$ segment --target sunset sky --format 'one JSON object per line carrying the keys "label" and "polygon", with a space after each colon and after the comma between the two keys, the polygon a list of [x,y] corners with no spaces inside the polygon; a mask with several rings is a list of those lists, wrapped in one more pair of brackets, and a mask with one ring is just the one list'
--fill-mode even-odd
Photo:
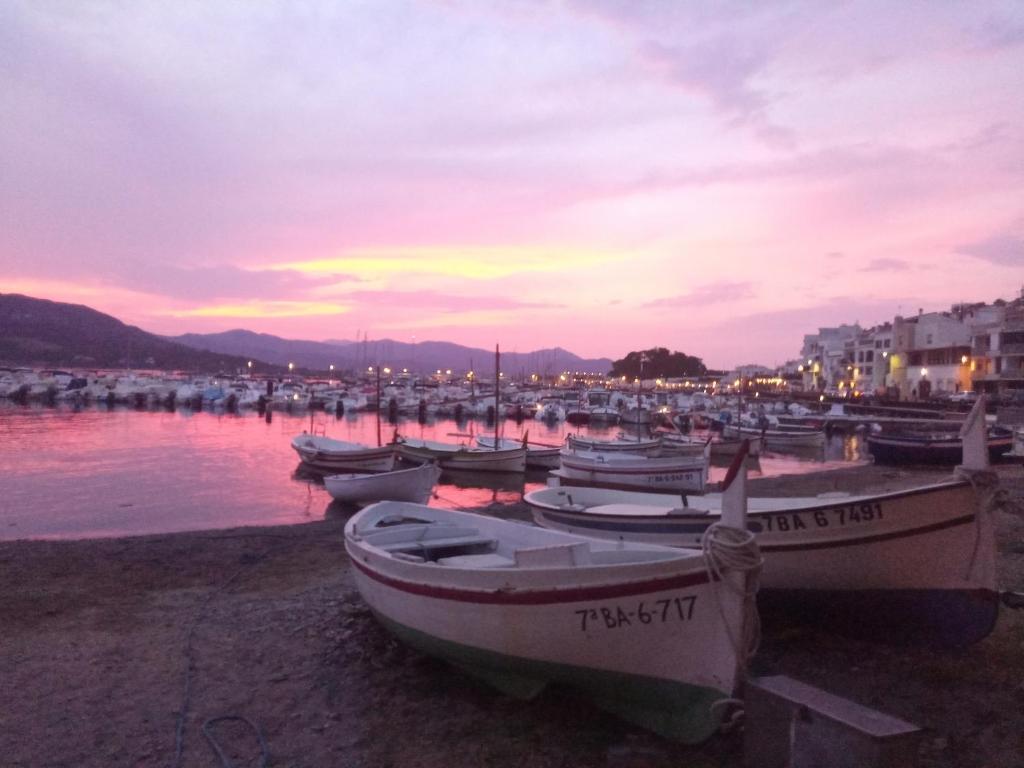
{"label": "sunset sky", "polygon": [[0,291],[82,303],[156,333],[211,332],[241,327],[291,338],[439,340],[522,351],[558,345],[585,356],[611,356],[657,344],[700,356],[713,367],[755,362],[773,365],[797,356],[804,333],[839,322],[870,324],[967,300],[1013,298],[1024,284],[1024,2],[572,2],[450,0],[339,2],[67,2],[0,0]]}

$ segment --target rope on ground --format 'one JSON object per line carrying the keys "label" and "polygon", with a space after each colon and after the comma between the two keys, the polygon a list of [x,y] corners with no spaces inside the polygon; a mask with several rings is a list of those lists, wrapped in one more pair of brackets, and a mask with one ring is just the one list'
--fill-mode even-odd
{"label": "rope on ground", "polygon": [[[185,724],[191,702],[192,686],[192,671],[194,664],[194,654],[193,641],[196,629],[204,617],[206,609],[215,597],[223,592],[240,577],[246,568],[261,561],[270,554],[282,548],[284,544],[270,548],[257,555],[255,559],[237,569],[219,586],[204,597],[196,608],[191,625],[186,636],[185,651],[186,668],[183,697],[176,727],[175,742],[175,756],[171,768],[179,768],[183,756]],[[255,731],[261,746],[261,768],[269,763],[269,754],[263,734],[256,725],[241,716],[228,715],[206,720],[202,726],[204,734],[217,754],[224,768],[232,768],[231,762],[227,761],[212,735],[208,731],[208,727],[218,722],[229,720],[244,721]]]}
{"label": "rope on ground", "polygon": [[260,744],[261,752],[259,768],[267,768],[270,758],[269,749],[260,728],[249,719],[241,716],[230,715],[207,719],[202,726],[202,732],[224,768],[233,768],[232,763],[224,753],[213,734],[213,726],[218,723],[231,721],[243,723],[254,732]]}

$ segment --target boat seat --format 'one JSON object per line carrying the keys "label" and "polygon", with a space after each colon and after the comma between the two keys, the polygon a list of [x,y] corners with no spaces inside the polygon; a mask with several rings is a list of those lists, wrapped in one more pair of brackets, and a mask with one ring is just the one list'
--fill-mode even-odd
{"label": "boat seat", "polygon": [[457,536],[448,538],[441,538],[406,540],[375,545],[386,552],[425,553],[430,551],[456,547],[469,549],[473,548],[486,547],[494,548],[497,543],[495,539],[483,536]]}
{"label": "boat seat", "polygon": [[487,553],[483,554],[471,554],[438,558],[437,563],[445,566],[465,568],[511,568],[516,566],[516,561],[495,553]]}
{"label": "boat seat", "polygon": [[514,553],[515,565],[523,568],[584,565],[592,563],[590,546],[586,543],[579,543],[563,544],[517,549]]}

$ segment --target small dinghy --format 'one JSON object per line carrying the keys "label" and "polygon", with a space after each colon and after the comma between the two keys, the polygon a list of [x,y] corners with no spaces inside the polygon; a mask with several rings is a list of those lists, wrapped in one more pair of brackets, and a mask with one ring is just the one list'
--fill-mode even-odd
{"label": "small dinghy", "polygon": [[[965,427],[964,464],[950,480],[899,491],[855,496],[841,493],[810,497],[748,499],[748,528],[755,534],[765,558],[760,601],[765,614],[787,614],[822,623],[860,637],[887,642],[950,647],[967,646],[989,635],[997,619],[999,601],[995,570],[996,550],[992,509],[997,497],[997,478],[987,470],[983,411],[975,409]],[[544,527],[611,540],[625,540],[685,547],[695,546],[705,529],[717,521],[723,498],[715,494],[692,498],[585,488],[547,488],[527,493],[524,500],[532,507],[535,521]]]}
{"label": "small dinghy", "polygon": [[[557,469],[560,464],[560,447],[534,444],[525,441],[526,451],[526,464],[527,468],[546,469]],[[500,438],[497,444],[498,449],[513,449],[521,447],[525,442],[509,438]],[[493,436],[478,436],[475,441],[482,449],[495,450],[495,440]]]}
{"label": "small dinghy", "polygon": [[304,465],[319,472],[336,472],[343,471],[366,472],[386,472],[393,469],[396,455],[394,446],[371,447],[360,444],[336,440],[323,436],[304,433],[292,439],[291,445]]}
{"label": "small dinghy", "polygon": [[551,682],[569,685],[592,697],[599,706],[665,736],[689,743],[704,741],[719,727],[725,703],[740,682],[756,622],[753,600],[760,557],[743,523],[742,500],[738,496],[726,525],[709,528],[703,551],[596,540],[479,515],[398,502],[380,502],[358,513],[346,524],[345,539],[360,594],[381,622],[399,638],[423,652],[441,658],[512,695],[529,699]]}
{"label": "small dinghy", "polygon": [[662,455],[662,443],[660,437],[644,440],[629,439],[621,437],[611,440],[604,440],[585,438],[570,434],[566,439],[566,446],[573,451],[588,451],[604,453],[624,453],[655,457]]}
{"label": "small dinghy", "polygon": [[372,474],[337,474],[324,477],[324,485],[329,494],[336,500],[349,503],[367,503],[385,500],[404,501],[426,504],[441,473],[440,467],[433,463],[426,463],[417,467]]}

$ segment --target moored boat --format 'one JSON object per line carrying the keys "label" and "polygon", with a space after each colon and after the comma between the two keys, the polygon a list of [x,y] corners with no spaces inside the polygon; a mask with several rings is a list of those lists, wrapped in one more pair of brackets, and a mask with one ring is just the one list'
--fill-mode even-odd
{"label": "moored boat", "polygon": [[441,473],[441,469],[434,463],[426,463],[415,467],[370,474],[337,474],[324,477],[324,484],[327,491],[335,500],[351,503],[366,503],[387,500],[412,502],[426,504]]}
{"label": "moored boat", "polygon": [[[902,491],[860,495],[830,494],[814,497],[748,499],[748,527],[757,537],[765,558],[760,601],[765,613],[790,613],[804,619],[823,621],[852,634],[876,640],[942,646],[966,646],[988,636],[998,616],[994,528],[991,509],[995,499],[994,476],[988,472],[983,449],[974,452],[952,479]],[[541,526],[599,538],[692,547],[707,527],[715,522],[723,503],[716,494],[670,502],[657,494],[625,493],[589,488],[547,488],[525,494],[536,521]],[[973,428],[983,430],[983,418],[974,418]]]}
{"label": "moored boat", "polygon": [[393,446],[371,447],[360,444],[336,440],[323,436],[304,433],[295,437],[291,442],[292,447],[299,456],[303,464],[312,469],[322,472],[354,471],[359,472],[386,472],[393,469],[395,461],[395,450]]}
{"label": "moored boat", "polygon": [[[914,464],[953,465],[960,461],[962,453],[962,441],[959,435],[955,433],[921,432],[906,432],[888,433],[883,432],[867,436],[868,449],[877,464]],[[1011,450],[1013,438],[1012,430],[994,427],[987,431],[987,444],[989,460],[996,461]]]}
{"label": "moored boat", "polygon": [[825,445],[826,437],[823,430],[809,428],[805,429],[791,428],[781,429],[763,428],[753,426],[724,424],[722,431],[723,439],[746,439],[761,438],[762,446],[765,450],[778,451],[821,448]]}
{"label": "moored boat", "polygon": [[[345,537],[359,592],[381,623],[409,645],[450,662],[508,694],[530,699],[551,682],[574,686],[605,709],[670,738],[694,744],[713,735],[724,712],[718,704],[731,697],[742,675],[755,618],[751,611],[759,556],[749,537],[745,540],[741,516],[733,528],[718,527],[705,538],[705,552],[595,540],[484,516],[395,502],[383,502],[365,509],[346,524]],[[743,542],[744,561],[723,558],[722,540]]]}
{"label": "moored boat", "polygon": [[646,439],[632,439],[621,437],[610,440],[605,440],[581,437],[571,434],[566,437],[566,445],[571,449],[577,451],[594,451],[604,453],[627,453],[655,457],[661,455],[662,443],[660,438]]}
{"label": "moored boat", "polygon": [[[526,464],[527,468],[546,469],[554,469],[559,467],[560,461],[559,453],[561,449],[557,446],[549,446],[533,444],[526,442]],[[499,449],[514,449],[522,446],[524,442],[509,438],[500,438],[497,445]],[[493,450],[495,446],[495,440],[493,436],[477,436],[476,443],[483,449]]]}
{"label": "moored boat", "polygon": [[396,438],[395,446],[402,458],[415,463],[422,463],[426,461],[437,461],[442,469],[496,472],[525,472],[527,449],[520,444],[514,448],[488,449],[401,436]]}
{"label": "moored boat", "polygon": [[706,452],[700,456],[671,456],[655,458],[626,453],[608,453],[562,449],[560,457],[561,468],[551,473],[564,485],[585,485],[608,488],[640,489],[670,493],[681,492],[702,493],[706,486],[708,474],[708,456]]}

